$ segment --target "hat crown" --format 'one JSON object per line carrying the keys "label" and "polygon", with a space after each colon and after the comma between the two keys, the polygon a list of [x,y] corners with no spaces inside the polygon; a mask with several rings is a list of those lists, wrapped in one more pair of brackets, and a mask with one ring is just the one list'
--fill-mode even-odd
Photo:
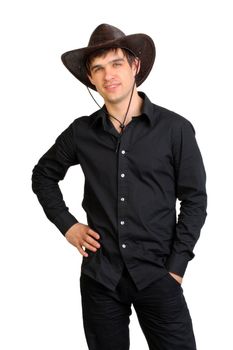
{"label": "hat crown", "polygon": [[88,47],[99,45],[100,45],[106,42],[116,40],[121,38],[125,36],[125,35],[122,31],[115,27],[111,25],[105,24],[101,24],[94,30],[90,38],[88,45]]}

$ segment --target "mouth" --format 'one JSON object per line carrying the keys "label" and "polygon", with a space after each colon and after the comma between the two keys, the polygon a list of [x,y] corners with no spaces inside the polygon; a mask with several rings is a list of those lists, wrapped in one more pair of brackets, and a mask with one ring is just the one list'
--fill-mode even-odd
{"label": "mouth", "polygon": [[118,83],[110,83],[112,84],[108,84],[104,85],[104,89],[110,92],[113,91],[114,91],[121,85]]}

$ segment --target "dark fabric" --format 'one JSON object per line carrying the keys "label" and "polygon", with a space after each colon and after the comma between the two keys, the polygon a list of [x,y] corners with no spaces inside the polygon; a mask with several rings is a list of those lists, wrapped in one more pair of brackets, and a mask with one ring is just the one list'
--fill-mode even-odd
{"label": "dark fabric", "polygon": [[111,290],[82,273],[80,280],[80,285],[82,301],[83,319],[84,329],[89,350],[125,350],[129,349],[130,340],[129,337],[129,317],[131,314],[131,305],[133,305],[137,315],[140,325],[145,336],[150,350],[195,350],[196,348],[191,318],[187,307],[182,288],[178,282],[169,274],[151,284],[141,291],[138,291],[133,281],[125,269],[118,285],[115,291]]}
{"label": "dark fabric", "polygon": [[[133,117],[121,136],[106,115],[104,107],[91,115],[78,118],[59,136],[54,144],[44,155],[33,169],[32,186],[47,216],[57,227],[64,234],[77,220],[69,211],[63,199],[58,182],[64,178],[69,167],[79,163],[85,176],[84,196],[82,206],[86,212],[88,225],[99,233],[101,248],[95,253],[89,252],[89,258],[83,258],[82,267],[83,272],[111,289],[115,289],[120,279],[125,264],[138,289],[143,288],[166,274],[168,270],[183,276],[188,263],[194,256],[193,251],[206,217],[206,208],[205,171],[192,124],[186,119],[166,109],[151,103],[144,93],[139,93],[144,100],[142,115]],[[176,206],[177,197],[181,202],[180,213],[177,221]]]}

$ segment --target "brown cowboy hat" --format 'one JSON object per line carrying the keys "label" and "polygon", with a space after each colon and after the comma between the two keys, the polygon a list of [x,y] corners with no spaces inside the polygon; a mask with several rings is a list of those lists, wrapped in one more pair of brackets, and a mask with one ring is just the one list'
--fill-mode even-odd
{"label": "brown cowboy hat", "polygon": [[87,47],[66,52],[61,57],[62,61],[68,70],[79,80],[88,87],[96,90],[95,86],[88,79],[86,67],[86,58],[93,52],[103,48],[123,48],[130,51],[141,60],[141,67],[139,72],[136,77],[136,83],[138,87],[146,79],[152,68],[155,58],[156,52],[154,42],[148,35],[140,33],[126,36],[121,30],[111,25],[105,24],[100,24],[94,31],[91,36]]}

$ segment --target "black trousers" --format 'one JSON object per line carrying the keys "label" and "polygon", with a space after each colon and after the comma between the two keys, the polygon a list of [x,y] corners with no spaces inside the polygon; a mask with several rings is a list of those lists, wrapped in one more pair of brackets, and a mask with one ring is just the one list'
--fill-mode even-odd
{"label": "black trousers", "polygon": [[140,291],[138,291],[127,270],[125,269],[118,285],[114,292],[94,280],[86,275],[81,274],[80,280],[80,284],[82,303],[84,330],[89,350],[128,350],[130,342],[129,337],[129,317],[132,313],[131,306],[133,304],[142,330],[146,338],[150,350],[195,350],[196,348],[191,319],[183,294],[182,286],[169,274]]}

